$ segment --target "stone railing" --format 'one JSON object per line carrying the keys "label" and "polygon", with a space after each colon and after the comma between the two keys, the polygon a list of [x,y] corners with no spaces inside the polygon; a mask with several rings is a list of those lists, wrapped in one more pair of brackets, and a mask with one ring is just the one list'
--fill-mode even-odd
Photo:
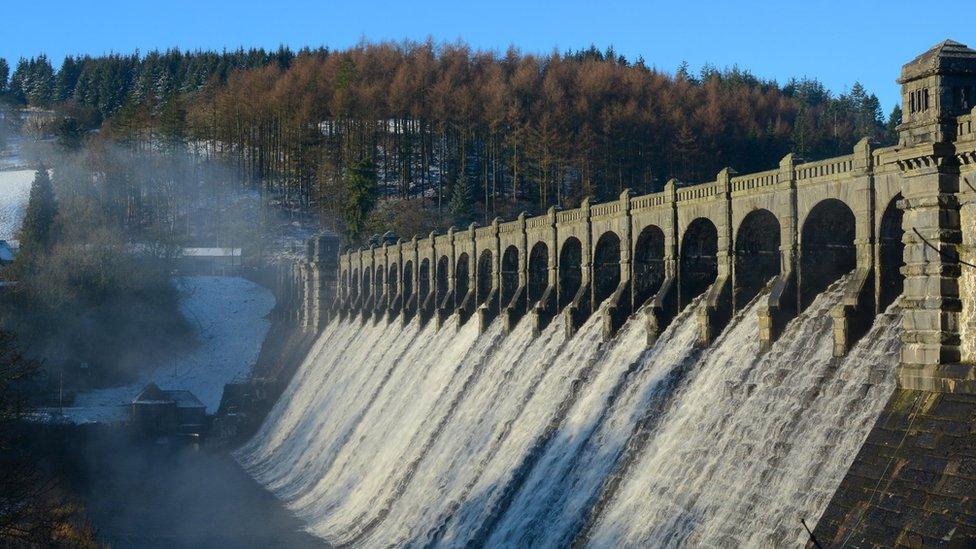
{"label": "stone railing", "polygon": [[635,197],[631,199],[631,210],[640,210],[657,207],[667,203],[667,193],[662,192]]}
{"label": "stone railing", "polygon": [[779,170],[768,170],[768,171],[731,178],[732,192],[739,192],[748,191],[764,187],[777,185]]}
{"label": "stone railing", "polygon": [[562,223],[568,223],[578,221],[583,219],[584,215],[582,208],[575,209],[562,211],[557,214],[557,222]]}
{"label": "stone railing", "polygon": [[612,215],[620,211],[620,202],[618,201],[595,205],[591,207],[591,216],[594,217],[607,216]]}
{"label": "stone railing", "polygon": [[976,133],[976,107],[971,114],[960,116],[957,120],[957,138],[963,138],[972,139],[973,134]]}
{"label": "stone railing", "polygon": [[811,179],[823,177],[827,177],[847,173],[853,170],[854,162],[854,155],[848,155],[841,157],[833,158],[821,161],[806,163],[796,166],[796,174],[797,180]]}
{"label": "stone railing", "polygon": [[697,200],[707,198],[709,198],[718,194],[718,186],[716,182],[707,183],[683,188],[677,191],[677,200],[679,201]]}

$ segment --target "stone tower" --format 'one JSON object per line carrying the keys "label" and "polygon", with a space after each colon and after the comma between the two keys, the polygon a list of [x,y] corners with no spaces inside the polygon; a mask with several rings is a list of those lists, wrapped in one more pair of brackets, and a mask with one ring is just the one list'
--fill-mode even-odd
{"label": "stone tower", "polygon": [[969,113],[976,98],[976,51],[948,39],[927,51],[903,67],[898,83],[902,85],[903,123],[899,126],[900,142],[897,160],[903,175],[905,244],[903,272],[906,276],[904,304],[912,313],[905,315],[905,329],[900,380],[905,388],[941,391],[974,391],[974,367],[960,364],[960,266],[958,254],[962,239],[960,219],[960,164],[956,154],[957,117]]}
{"label": "stone tower", "polygon": [[922,143],[952,142],[956,137],[957,117],[969,113],[976,103],[976,52],[964,45],[947,39],[903,66],[898,83],[902,85],[902,100],[903,122],[899,128],[901,145],[910,146]]}

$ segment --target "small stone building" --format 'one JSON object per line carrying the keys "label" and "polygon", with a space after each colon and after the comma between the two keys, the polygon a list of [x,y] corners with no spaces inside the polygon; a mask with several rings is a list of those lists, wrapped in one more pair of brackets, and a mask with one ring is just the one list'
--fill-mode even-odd
{"label": "small stone building", "polygon": [[161,436],[181,434],[186,435],[201,434],[206,417],[206,406],[190,392],[185,390],[163,390],[151,381],[131,403],[130,414],[131,423],[144,433],[153,436]]}

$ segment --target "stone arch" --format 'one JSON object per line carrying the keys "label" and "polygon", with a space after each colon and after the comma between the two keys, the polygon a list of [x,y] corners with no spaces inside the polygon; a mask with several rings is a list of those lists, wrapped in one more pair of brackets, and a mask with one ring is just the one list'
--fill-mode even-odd
{"label": "stone arch", "polygon": [[519,252],[516,246],[510,245],[505,250],[502,256],[501,267],[501,284],[500,305],[507,306],[514,295],[518,287],[519,259]]}
{"label": "stone arch", "polygon": [[441,257],[438,261],[435,274],[435,293],[437,305],[441,305],[448,293],[449,287],[449,279],[448,275],[449,265],[449,259],[446,255]]}
{"label": "stone arch", "polygon": [[527,297],[529,304],[533,304],[539,301],[542,297],[548,285],[548,274],[549,252],[548,247],[545,242],[540,241],[533,245],[530,251],[528,266]]}
{"label": "stone arch", "polygon": [[634,252],[634,269],[633,280],[635,309],[643,304],[657,293],[665,277],[664,255],[665,251],[665,234],[658,226],[650,225],[642,230],[637,239]]}
{"label": "stone arch", "polygon": [[372,267],[365,267],[363,271],[361,288],[362,288],[363,295],[367,297],[371,295],[372,286],[373,272]]}
{"label": "stone arch", "polygon": [[456,299],[460,304],[469,291],[470,274],[469,257],[467,253],[461,253],[458,257],[455,269],[455,277]]}
{"label": "stone arch", "polygon": [[697,218],[691,222],[685,231],[681,241],[680,258],[680,305],[685,306],[700,294],[704,293],[717,277],[717,249],[718,235],[717,230],[713,222],[706,218]]}
{"label": "stone arch", "polygon": [[765,209],[758,209],[749,213],[742,221],[737,231],[734,250],[734,267],[735,271],[733,295],[734,307],[738,310],[750,302],[771,279],[779,274],[781,270],[780,239],[780,223],[773,213]]}
{"label": "stone arch", "polygon": [[559,252],[558,271],[558,294],[560,310],[572,301],[582,284],[582,246],[580,240],[574,237],[570,237],[564,241]]}
{"label": "stone arch", "polygon": [[384,284],[384,270],[381,266],[377,266],[375,272],[375,286],[377,295],[381,296],[386,288]]}
{"label": "stone arch", "polygon": [[594,302],[597,306],[613,294],[620,282],[620,238],[614,231],[607,231],[601,235],[596,244],[593,259],[593,292]]}
{"label": "stone arch", "polygon": [[476,301],[478,305],[484,304],[487,300],[492,289],[492,274],[493,270],[492,261],[492,253],[490,249],[486,249],[481,252],[478,260],[476,276]]}
{"label": "stone arch", "polygon": [[902,226],[903,211],[898,207],[897,202],[903,198],[899,193],[888,203],[880,219],[878,239],[879,249],[878,255],[879,269],[879,312],[885,310],[902,293],[904,285],[904,276],[901,272],[901,268],[904,264],[903,224]]}
{"label": "stone arch", "polygon": [[430,259],[425,258],[421,260],[418,272],[418,285],[417,289],[418,295],[418,304],[423,304],[430,294],[430,282],[431,278],[430,273]]}
{"label": "stone arch", "polygon": [[819,202],[810,212],[805,219],[800,236],[800,287],[801,309],[806,308],[818,294],[822,292],[833,282],[856,267],[856,250],[854,242],[856,227],[856,220],[853,212],[844,202],[831,198]]}
{"label": "stone arch", "polygon": [[405,262],[403,272],[403,301],[405,305],[408,302],[413,293],[413,262],[409,260]]}
{"label": "stone arch", "polygon": [[399,278],[398,265],[395,264],[390,266],[388,273],[387,282],[388,294],[392,297],[397,295],[398,288],[397,288],[399,280],[397,279]]}

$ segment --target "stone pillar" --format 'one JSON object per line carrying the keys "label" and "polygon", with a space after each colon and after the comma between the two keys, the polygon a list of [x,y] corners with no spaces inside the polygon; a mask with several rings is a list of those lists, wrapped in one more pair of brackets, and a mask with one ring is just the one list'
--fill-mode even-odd
{"label": "stone pillar", "polygon": [[651,346],[677,314],[679,305],[678,301],[679,275],[678,264],[679,248],[677,204],[677,179],[671,179],[666,183],[664,191],[670,215],[668,224],[661,229],[665,231],[664,266],[665,275],[660,288],[653,298],[646,318],[647,334],[647,345]]}
{"label": "stone pillar", "polygon": [[590,206],[590,197],[585,197],[581,204],[582,214],[582,222],[585,227],[581,244],[581,284],[577,294],[566,308],[565,314],[566,318],[566,336],[570,339],[592,313],[592,292],[591,288],[592,274],[592,234]]}
{"label": "stone pillar", "polygon": [[388,250],[387,259],[389,264],[389,254],[392,253],[394,266],[397,273],[396,279],[396,283],[392,284],[389,279],[390,267],[385,268],[385,274],[384,278],[388,291],[388,296],[386,306],[386,317],[389,323],[395,318],[401,316],[404,305],[404,296],[403,294],[405,283],[403,279],[404,275],[404,256],[403,252],[404,242],[402,239],[398,239],[394,249]]}
{"label": "stone pillar", "polygon": [[557,313],[558,303],[557,287],[558,281],[558,244],[556,224],[556,211],[554,207],[550,207],[547,213],[547,224],[548,232],[546,243],[549,251],[547,269],[547,286],[540,299],[533,308],[532,313],[533,333],[537,336],[548,325]]}
{"label": "stone pillar", "polygon": [[419,313],[421,325],[426,324],[435,314],[437,307],[436,284],[436,272],[438,259],[435,246],[435,240],[436,232],[432,231],[428,236],[425,244],[428,248],[430,259],[428,270],[428,295],[424,298],[423,303],[419,303]]}
{"label": "stone pillar", "polygon": [[898,161],[904,172],[904,211],[903,224],[905,228],[904,273],[906,277],[902,304],[906,309],[903,319],[904,334],[899,379],[901,386],[908,389],[950,392],[976,392],[976,373],[973,366],[961,364],[959,321],[961,309],[959,278],[958,248],[962,241],[958,193],[960,180],[951,144],[934,143],[916,146],[899,154]]}
{"label": "stone pillar", "polygon": [[447,293],[443,296],[438,296],[438,302],[436,315],[437,327],[442,326],[444,322],[454,311],[456,306],[455,287],[455,261],[456,263],[454,236],[456,230],[452,225],[447,232],[447,238],[449,249],[447,256],[448,257],[447,276]]}
{"label": "stone pillar", "polygon": [[855,147],[851,178],[844,184],[853,190],[853,195],[848,202],[854,211],[856,223],[855,241],[857,264],[853,278],[848,281],[841,303],[831,310],[834,329],[834,356],[844,356],[853,345],[869,330],[874,318],[875,258],[875,217],[872,142],[867,138],[863,138]]}
{"label": "stone pillar", "polygon": [[604,316],[603,335],[604,341],[609,341],[616,334],[626,321],[632,311],[632,253],[633,247],[630,190],[626,188],[619,197],[621,210],[623,217],[623,228],[620,238],[620,282],[612,295],[608,298],[609,302]]}
{"label": "stone pillar", "polygon": [[499,313],[500,304],[501,276],[500,241],[499,232],[499,217],[492,220],[491,230],[492,238],[492,282],[488,297],[478,310],[479,333],[484,333],[490,324],[496,317]]}
{"label": "stone pillar", "polygon": [[527,307],[528,257],[526,226],[526,212],[521,212],[517,218],[518,232],[518,278],[517,287],[509,303],[505,304],[504,315],[504,330],[510,333],[525,313]]}
{"label": "stone pillar", "polygon": [[769,297],[759,310],[760,346],[761,351],[766,352],[779,337],[788,322],[795,317],[799,309],[799,294],[796,282],[797,263],[799,258],[798,241],[795,157],[792,153],[785,156],[780,163],[775,197],[776,209],[775,213],[780,223],[780,232],[781,272],[773,282]]}
{"label": "stone pillar", "polygon": [[465,295],[457,295],[458,303],[459,325],[465,324],[470,317],[474,314],[476,302],[476,280],[478,251],[476,245],[476,234],[477,223],[471,223],[468,228],[466,235],[468,241],[465,245],[465,248],[470,250],[468,265],[468,281],[467,285],[468,289]]}
{"label": "stone pillar", "polygon": [[710,345],[729,322],[732,314],[732,281],[733,261],[731,195],[731,178],[733,171],[729,168],[725,168],[717,176],[718,191],[715,199],[721,209],[721,214],[715,217],[717,232],[717,273],[716,280],[709,289],[705,298],[707,308],[699,313],[700,331],[699,341],[703,345]]}

